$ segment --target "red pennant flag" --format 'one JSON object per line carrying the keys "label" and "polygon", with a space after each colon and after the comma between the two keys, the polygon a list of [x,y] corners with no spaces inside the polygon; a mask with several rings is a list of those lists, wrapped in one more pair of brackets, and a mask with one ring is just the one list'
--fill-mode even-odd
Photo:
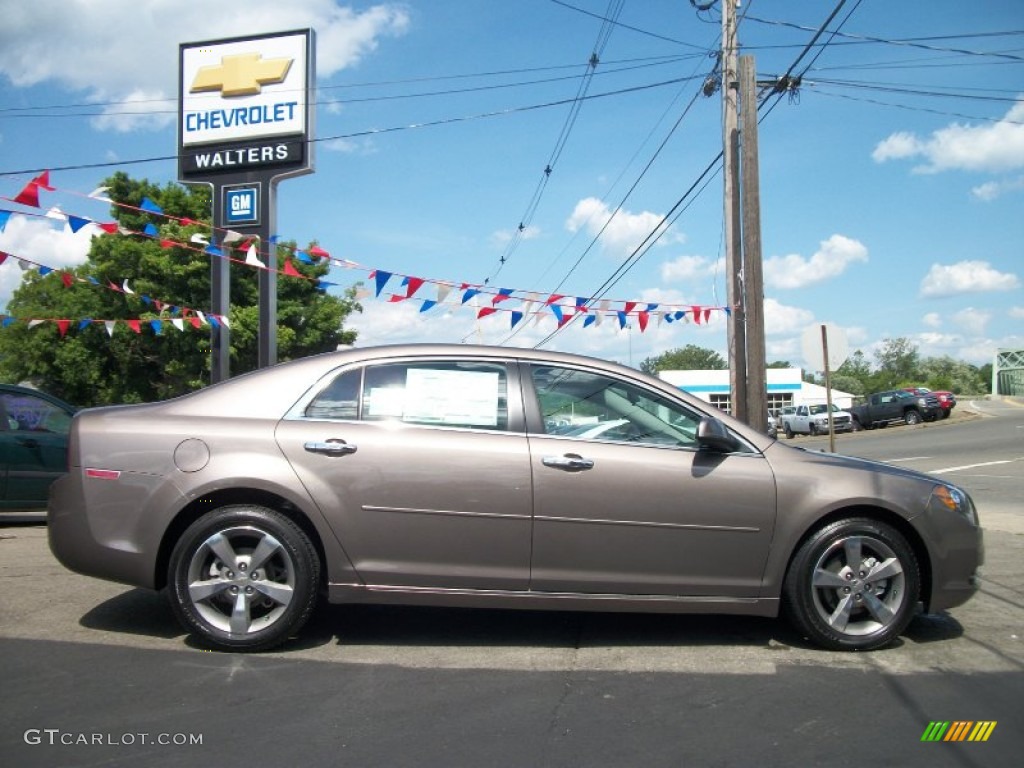
{"label": "red pennant flag", "polygon": [[330,254],[325,250],[316,245],[308,250],[308,253],[315,256],[319,258],[330,258]]}
{"label": "red pennant flag", "polygon": [[649,318],[649,314],[646,310],[638,312],[638,317],[641,333],[645,331],[648,324]]}
{"label": "red pennant flag", "polygon": [[110,234],[114,234],[118,233],[119,229],[119,225],[115,222],[109,223],[99,223],[98,226],[104,231]]}
{"label": "red pennant flag", "polygon": [[70,287],[73,283],[73,278],[71,274],[66,272],[62,272],[61,277],[62,281],[65,287]]}
{"label": "red pennant flag", "polygon": [[24,187],[14,200],[14,202],[27,206],[34,207],[39,207],[38,189],[39,185],[36,180],[32,180]]}
{"label": "red pennant flag", "polygon": [[50,185],[49,176],[49,170],[45,170],[37,176],[34,181],[39,187],[48,191],[54,191],[54,188]]}
{"label": "red pennant flag", "polygon": [[480,309],[478,313],[477,318],[482,318],[497,312],[496,308],[492,306],[485,306]]}
{"label": "red pennant flag", "polygon": [[638,303],[634,301],[628,301],[624,303],[624,310],[626,314],[631,313]]}
{"label": "red pennant flag", "polygon": [[551,305],[555,303],[564,298],[564,295],[551,294],[546,301],[546,305]]}
{"label": "red pennant flag", "polygon": [[558,327],[560,328],[567,324],[574,316],[572,312],[567,312],[562,315],[558,320]]}
{"label": "red pennant flag", "polygon": [[424,279],[416,277],[408,277],[407,290],[405,298],[411,298],[419,289],[423,285],[425,281]]}
{"label": "red pennant flag", "polygon": [[201,322],[198,316],[193,315],[188,318],[189,321],[192,326],[197,329],[201,328]]}
{"label": "red pennant flag", "polygon": [[390,304],[391,303],[395,303],[403,301],[409,297],[395,294],[391,294],[388,300]]}
{"label": "red pennant flag", "polygon": [[176,243],[172,240],[162,239],[159,244],[162,249],[169,249],[175,247]]}
{"label": "red pennant flag", "polygon": [[70,325],[70,320],[64,319],[56,320],[62,339],[66,334]]}
{"label": "red pennant flag", "polygon": [[141,332],[140,320],[136,319],[130,319],[125,321],[129,326],[136,334],[140,334]]}
{"label": "red pennant flag", "polygon": [[704,322],[706,325],[709,321],[711,313],[712,310],[710,308],[706,308],[704,311]]}
{"label": "red pennant flag", "polygon": [[283,271],[284,274],[294,277],[302,277],[301,273],[299,273],[293,265],[290,259],[286,259],[284,264]]}

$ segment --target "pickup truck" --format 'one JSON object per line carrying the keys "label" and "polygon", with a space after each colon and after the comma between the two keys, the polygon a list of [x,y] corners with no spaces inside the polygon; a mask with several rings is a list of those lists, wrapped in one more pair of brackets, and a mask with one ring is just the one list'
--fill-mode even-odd
{"label": "pickup truck", "polygon": [[893,422],[901,421],[909,425],[918,424],[925,420],[933,420],[940,415],[941,409],[938,399],[932,394],[914,395],[902,390],[889,390],[868,395],[863,404],[854,405],[850,410],[854,420],[861,428],[872,429],[876,427],[884,427]]}
{"label": "pickup truck", "polygon": [[[810,435],[829,434],[829,425],[828,406],[823,404],[797,406],[794,411],[782,417],[782,427],[788,439],[792,439],[795,434],[806,434]],[[851,414],[833,405],[832,410],[833,429],[836,433],[852,431],[853,427],[853,422]]]}

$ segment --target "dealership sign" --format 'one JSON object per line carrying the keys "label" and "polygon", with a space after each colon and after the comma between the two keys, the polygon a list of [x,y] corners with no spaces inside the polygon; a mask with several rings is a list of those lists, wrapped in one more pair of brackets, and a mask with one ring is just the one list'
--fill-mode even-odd
{"label": "dealership sign", "polygon": [[283,173],[308,171],[313,167],[310,148],[312,107],[310,96],[313,69],[311,30],[303,30],[269,35],[182,44],[180,48],[179,177],[183,180],[215,174],[273,168]]}

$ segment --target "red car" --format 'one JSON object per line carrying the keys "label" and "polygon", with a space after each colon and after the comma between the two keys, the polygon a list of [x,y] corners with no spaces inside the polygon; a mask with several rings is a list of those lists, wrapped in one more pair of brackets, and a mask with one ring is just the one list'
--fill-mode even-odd
{"label": "red car", "polygon": [[949,417],[953,409],[956,405],[956,399],[953,393],[946,391],[935,391],[922,387],[911,387],[903,389],[915,395],[932,394],[938,398],[941,409],[940,418],[944,419]]}

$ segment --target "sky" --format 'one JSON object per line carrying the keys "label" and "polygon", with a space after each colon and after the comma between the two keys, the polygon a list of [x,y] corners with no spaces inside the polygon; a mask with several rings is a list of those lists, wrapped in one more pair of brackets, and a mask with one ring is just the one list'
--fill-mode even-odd
{"label": "sky", "polygon": [[[176,181],[178,53],[184,43],[311,28],[316,37],[315,173],[280,182],[276,234],[304,246],[315,241],[333,257],[329,280],[342,288],[361,281],[364,311],[348,318],[361,346],[410,341],[479,342],[577,352],[631,364],[689,343],[727,355],[727,282],[723,225],[722,100],[714,75],[721,39],[720,2],[683,0],[413,0],[372,4],[322,0],[36,0],[7,9],[0,30],[0,198],[0,209],[12,211],[0,235],[0,251],[56,269],[84,262],[95,227],[73,232],[64,218],[34,215],[51,208],[96,221],[109,220],[109,206],[87,195],[117,170],[161,184]],[[827,322],[838,346],[873,356],[886,339],[908,338],[922,357],[947,356],[976,365],[991,363],[998,348],[1024,348],[1024,5],[1017,0],[860,0],[745,0],[738,9],[740,54],[753,56],[759,83],[799,76],[799,86],[783,94],[761,93],[758,136],[766,359],[808,368],[801,339]],[[10,203],[43,169],[51,174],[38,211]],[[16,258],[0,264],[0,308],[23,277]],[[374,275],[393,275],[379,293]]]}

